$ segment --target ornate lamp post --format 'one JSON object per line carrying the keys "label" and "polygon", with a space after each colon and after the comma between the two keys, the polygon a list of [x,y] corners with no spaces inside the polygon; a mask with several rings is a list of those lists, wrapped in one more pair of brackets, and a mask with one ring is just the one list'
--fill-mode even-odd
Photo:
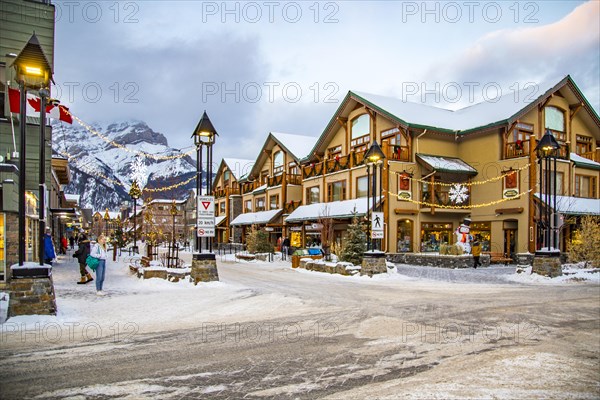
{"label": "ornate lamp post", "polygon": [[556,209],[556,167],[558,151],[560,146],[549,129],[546,129],[545,134],[538,143],[535,149],[538,159],[540,174],[540,190],[541,198],[544,204],[542,221],[545,221],[544,245],[542,249],[535,254],[542,253],[547,255],[558,256],[560,252],[557,238],[553,231],[556,227],[557,218]]}
{"label": "ornate lamp post", "polygon": [[134,205],[133,220],[133,233],[134,243],[132,249],[133,253],[138,255],[137,240],[137,200],[141,197],[142,193],[138,185],[136,180],[133,180],[129,193],[130,196],[133,200]]}
{"label": "ornate lamp post", "polygon": [[[20,113],[19,117],[20,137],[19,166],[19,198],[18,202],[19,248],[19,265],[23,265],[25,258],[26,232],[25,221],[25,208],[26,176],[25,172],[26,166],[26,101],[27,89],[40,89],[48,88],[52,73],[49,61],[45,55],[35,34],[33,34],[25,46],[17,56],[12,64],[16,72],[16,79],[19,83],[20,97]],[[45,206],[44,202],[45,196],[45,132],[44,128],[45,122],[45,96],[42,95],[40,111],[40,149],[39,198],[39,263],[43,265],[44,252],[43,239],[45,228]]]}
{"label": "ornate lamp post", "polygon": [[[202,180],[203,176],[202,155],[202,148],[204,145],[207,149],[207,173],[208,177],[207,182],[207,194],[211,195],[212,189],[212,147],[218,134],[215,129],[205,110],[192,136],[197,150],[197,157],[196,200],[196,214],[197,218],[196,225],[196,241],[195,250],[200,253],[202,252],[202,236],[199,236],[198,225],[199,197],[202,197]],[[212,243],[209,238],[209,251],[212,251]]]}
{"label": "ornate lamp post", "polygon": [[[369,181],[372,182],[372,205],[371,212],[377,211],[377,200],[376,196],[377,192],[377,167],[380,167],[379,199],[381,198],[382,188],[381,178],[383,174],[383,160],[385,159],[385,155],[376,140],[374,142],[365,154],[365,158],[367,161],[367,172]],[[377,246],[376,239],[373,238],[373,228],[371,225],[371,250],[376,250]],[[369,173],[369,165],[372,165],[372,177]],[[367,195],[367,206],[369,205]],[[369,207],[367,207],[368,212]]]}
{"label": "ornate lamp post", "polygon": [[108,239],[108,225],[110,218],[109,211],[108,213],[108,208],[106,208],[105,213],[103,217],[103,219],[105,223],[105,235]]}
{"label": "ornate lamp post", "polygon": [[175,200],[173,199],[170,210],[170,214],[172,215],[172,244],[174,249],[175,247],[176,242],[175,229],[175,221],[177,214],[178,216],[178,211]]}

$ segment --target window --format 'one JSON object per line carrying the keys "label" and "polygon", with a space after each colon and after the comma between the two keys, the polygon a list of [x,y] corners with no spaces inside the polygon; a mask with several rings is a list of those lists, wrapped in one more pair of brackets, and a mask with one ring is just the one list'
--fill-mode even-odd
{"label": "window", "polygon": [[363,198],[368,196],[368,176],[364,176],[356,179],[356,198]]}
{"label": "window", "polygon": [[396,251],[399,253],[406,252],[412,252],[413,232],[413,221],[406,219],[408,220],[399,220],[397,227],[397,247]]}
{"label": "window", "polygon": [[491,222],[473,222],[470,226],[470,235],[479,240],[481,244],[481,251],[491,251]]}
{"label": "window", "polygon": [[224,215],[226,212],[226,202],[223,202],[219,203],[219,215]]}
{"label": "window", "polygon": [[545,127],[550,129],[553,133],[556,139],[565,143],[566,139],[565,120],[563,111],[555,107],[550,106],[545,108]]}
{"label": "window", "polygon": [[260,181],[261,185],[267,183],[268,175],[268,171],[263,171],[261,172]]}
{"label": "window", "polygon": [[524,123],[518,123],[513,130],[509,141],[515,142],[522,141],[526,141],[530,139],[530,137],[533,133],[533,125],[528,124]]}
{"label": "window", "polygon": [[[382,144],[387,144],[391,150],[388,155],[390,159],[394,160],[407,161],[409,160],[408,148],[408,144],[404,135],[396,128],[395,129],[382,132],[382,138],[385,133],[388,136],[382,139]],[[390,135],[391,131],[396,131],[394,134]]]}
{"label": "window", "polygon": [[281,174],[283,171],[284,160],[284,156],[282,151],[277,151],[273,156],[273,173],[274,175]]}
{"label": "window", "polygon": [[596,196],[596,178],[591,176],[575,175],[575,197],[593,198],[597,197]]}
{"label": "window", "polygon": [[342,146],[341,145],[337,145],[339,146],[332,147],[327,150],[328,157],[329,159],[333,159],[337,156],[341,155],[342,150]]}
{"label": "window", "polygon": [[592,150],[592,138],[588,136],[578,135],[576,137],[576,154],[580,155],[591,152]]}
{"label": "window", "polygon": [[314,186],[306,189],[306,204],[315,204],[320,202],[320,190],[319,186]]}
{"label": "window", "polygon": [[351,125],[351,139],[355,139],[370,134],[370,118],[368,114],[362,114],[352,120]]}
{"label": "window", "polygon": [[453,228],[452,223],[421,223],[421,252],[438,252],[439,250],[440,244],[451,244],[452,242]]}
{"label": "window", "polygon": [[261,211],[265,211],[265,199],[266,198],[263,197],[255,199],[255,209],[254,209],[256,212]]}
{"label": "window", "polygon": [[[562,172],[556,172],[556,194],[559,195],[564,195],[564,173]],[[553,193],[554,189],[554,173],[552,173],[552,174],[550,182],[551,188],[551,193]]]}
{"label": "window", "polygon": [[224,185],[227,186],[230,179],[230,175],[231,175],[229,170],[225,170],[223,176],[224,181]]}
{"label": "window", "polygon": [[328,202],[345,200],[346,194],[346,181],[337,181],[339,182],[328,183]]}
{"label": "window", "polygon": [[244,211],[245,213],[253,211],[252,210],[252,200],[246,200],[244,206]]}
{"label": "window", "polygon": [[279,195],[273,195],[269,197],[270,209],[270,210],[274,210],[279,208]]}
{"label": "window", "polygon": [[300,173],[300,171],[298,165],[294,162],[292,162],[288,164],[288,174],[291,175],[299,175]]}

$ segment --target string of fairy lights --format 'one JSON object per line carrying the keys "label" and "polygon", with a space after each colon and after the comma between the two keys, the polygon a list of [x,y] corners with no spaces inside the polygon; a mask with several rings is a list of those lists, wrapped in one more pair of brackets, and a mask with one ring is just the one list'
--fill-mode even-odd
{"label": "string of fairy lights", "polygon": [[[485,184],[494,182],[500,180],[517,172],[530,168],[531,163],[530,163],[518,168],[510,170],[498,176],[484,180],[480,180],[476,181],[459,183],[462,185],[465,186],[472,186]],[[431,184],[431,181],[426,180],[412,177],[405,172],[392,171],[393,173],[402,179],[406,179],[410,180],[414,182],[425,184]],[[448,186],[448,187],[456,185],[458,183],[448,183],[436,181],[435,182],[436,185],[444,186]]]}
{"label": "string of fairy lights", "polygon": [[[416,200],[409,198],[403,198],[400,200],[409,202],[415,204],[433,208],[448,209],[454,209],[461,210],[487,207],[499,204],[508,201],[516,199],[528,194],[535,190],[537,186],[535,186],[528,190],[520,192],[517,195],[488,202],[484,203],[473,204],[457,205],[449,205],[437,204],[424,201]],[[397,194],[387,190],[387,193],[393,196],[397,196]]]}
{"label": "string of fairy lights", "polygon": [[[83,171],[88,174],[96,177],[101,178],[116,185],[120,186],[127,190],[128,188],[121,182],[113,179],[98,171],[92,170],[87,166],[80,164],[79,160],[74,156],[65,151],[57,150],[62,156],[66,157],[69,161],[74,163],[77,167]],[[172,185],[154,188],[143,188],[141,192],[160,192],[169,191],[186,185],[196,179],[195,175],[190,178]]]}
{"label": "string of fairy lights", "polygon": [[71,113],[72,112],[67,111],[77,122],[89,132],[99,137],[107,143],[115,147],[130,153],[138,155],[156,160],[173,160],[182,158],[190,155],[194,153],[194,148],[184,153],[169,156],[165,155],[159,155],[148,153],[143,151],[133,150],[129,148],[124,145],[114,141],[109,138],[96,130],[90,125],[86,123],[76,116]]}

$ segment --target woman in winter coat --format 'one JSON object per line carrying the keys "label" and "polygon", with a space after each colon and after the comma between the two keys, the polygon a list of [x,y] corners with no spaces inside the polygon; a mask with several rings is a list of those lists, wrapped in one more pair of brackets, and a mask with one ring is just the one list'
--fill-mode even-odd
{"label": "woman in winter coat", "polygon": [[100,259],[96,271],[96,287],[98,296],[104,296],[105,294],[102,289],[105,276],[106,261],[107,255],[106,237],[104,235],[100,235],[96,244],[92,247],[90,255],[94,257]]}
{"label": "woman in winter coat", "polygon": [[47,264],[52,265],[52,259],[53,261],[56,257],[53,241],[51,236],[51,232],[50,228],[47,228],[44,237],[44,263]]}
{"label": "woman in winter coat", "polygon": [[92,276],[87,272],[86,267],[86,259],[90,252],[90,242],[85,234],[82,234],[80,237],[77,250],[72,257],[77,257],[79,264],[80,268],[81,280],[76,284],[85,284],[93,280]]}

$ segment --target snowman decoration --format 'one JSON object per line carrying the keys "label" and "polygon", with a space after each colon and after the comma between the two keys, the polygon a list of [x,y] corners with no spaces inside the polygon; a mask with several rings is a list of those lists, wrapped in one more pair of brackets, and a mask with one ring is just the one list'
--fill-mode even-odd
{"label": "snowman decoration", "polygon": [[471,218],[465,218],[460,226],[456,229],[454,233],[456,237],[456,244],[463,250],[463,254],[468,254],[471,250],[471,244],[470,228]]}

